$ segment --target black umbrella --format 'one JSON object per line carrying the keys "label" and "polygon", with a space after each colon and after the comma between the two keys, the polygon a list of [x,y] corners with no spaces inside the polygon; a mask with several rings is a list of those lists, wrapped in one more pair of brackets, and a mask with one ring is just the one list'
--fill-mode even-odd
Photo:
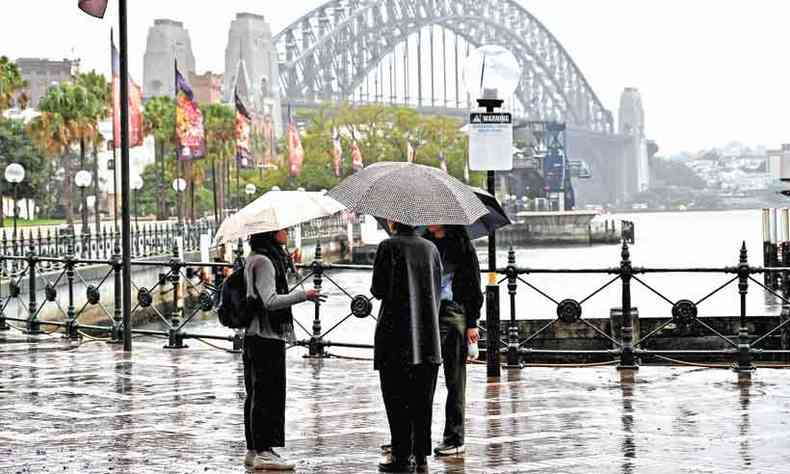
{"label": "black umbrella", "polygon": [[[490,231],[503,227],[512,223],[496,198],[486,191],[478,187],[468,186],[486,207],[489,212],[471,224],[465,226],[469,239],[474,240],[489,235]],[[390,230],[386,223],[386,219],[375,217],[388,234],[390,234]],[[425,229],[420,229],[421,233]]]}
{"label": "black umbrella", "polygon": [[406,162],[378,162],[345,179],[327,194],[358,214],[367,214],[414,226],[435,224],[462,225],[471,224],[486,214],[488,210],[470,188],[450,175],[436,168]]}
{"label": "black umbrella", "polygon": [[472,240],[489,235],[490,231],[512,224],[512,223],[496,198],[486,191],[480,188],[474,187],[470,188],[486,207],[489,212],[470,225],[466,226],[467,232]]}

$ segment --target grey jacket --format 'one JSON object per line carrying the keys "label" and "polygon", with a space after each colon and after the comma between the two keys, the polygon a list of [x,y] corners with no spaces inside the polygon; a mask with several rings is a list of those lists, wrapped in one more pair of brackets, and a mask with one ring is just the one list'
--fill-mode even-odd
{"label": "grey jacket", "polygon": [[[260,298],[267,311],[273,311],[287,308],[293,305],[306,301],[305,291],[302,287],[296,288],[288,294],[277,294],[275,280],[275,268],[269,258],[263,255],[252,253],[245,261],[245,280],[247,284],[247,296],[253,296],[253,282]],[[292,324],[288,325],[284,332],[272,327],[268,318],[264,316],[259,316],[254,318],[246,330],[246,336],[257,336],[270,339],[284,340],[289,342],[294,340],[294,330]]]}

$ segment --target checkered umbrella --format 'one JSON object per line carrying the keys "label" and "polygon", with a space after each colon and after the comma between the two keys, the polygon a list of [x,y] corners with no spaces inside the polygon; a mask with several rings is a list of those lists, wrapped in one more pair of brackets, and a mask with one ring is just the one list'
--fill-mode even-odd
{"label": "checkered umbrella", "polygon": [[378,162],[350,176],[330,191],[328,195],[360,214],[367,214],[413,226],[435,224],[469,225],[489,212],[487,208],[468,186],[437,168],[403,162]]}

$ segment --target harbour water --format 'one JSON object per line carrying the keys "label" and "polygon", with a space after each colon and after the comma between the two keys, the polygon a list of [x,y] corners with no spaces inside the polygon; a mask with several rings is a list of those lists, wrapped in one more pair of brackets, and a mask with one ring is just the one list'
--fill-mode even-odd
{"label": "harbour water", "polygon": [[[611,217],[635,221],[636,243],[630,247],[632,265],[654,268],[724,267],[737,265],[741,243],[745,241],[751,265],[762,265],[762,242],[760,209],[714,212],[674,212],[619,214]],[[518,267],[561,269],[566,268],[610,268],[619,266],[621,249],[618,245],[598,245],[594,246],[515,248]],[[322,291],[329,297],[321,309],[322,330],[326,331],[350,314],[350,295],[369,295],[370,271],[331,271],[326,274],[334,281],[324,279]],[[642,281],[671,301],[686,299],[697,301],[733,278],[732,274],[715,273],[695,274],[651,274],[638,276]],[[569,297],[581,301],[615,277],[609,274],[558,275],[537,274],[522,276],[527,281],[557,302]],[[556,317],[556,304],[523,283],[519,283],[516,298],[516,319],[552,319]],[[632,304],[638,309],[640,317],[670,318],[671,304],[637,281],[632,281]],[[374,318],[357,319],[351,315],[327,336],[329,341],[371,344],[375,325]],[[699,315],[704,316],[736,316],[739,310],[738,282],[734,282],[699,305]],[[611,308],[620,306],[621,284],[615,282],[583,303],[583,318],[608,317]],[[778,299],[768,294],[754,283],[750,283],[747,309],[750,316],[778,314],[780,308]],[[302,304],[294,308],[295,318],[307,331],[311,330],[315,313],[313,304]],[[501,319],[510,318],[510,305],[506,285],[500,286]],[[212,320],[197,323],[204,326],[196,330],[220,334],[228,331]],[[507,242],[500,242],[497,265],[504,266],[507,261]],[[366,351],[332,349],[336,353],[362,354]],[[486,266],[486,252],[480,251],[481,265]],[[309,337],[307,332],[297,327],[298,337]],[[374,299],[373,315],[377,315],[378,305]]]}

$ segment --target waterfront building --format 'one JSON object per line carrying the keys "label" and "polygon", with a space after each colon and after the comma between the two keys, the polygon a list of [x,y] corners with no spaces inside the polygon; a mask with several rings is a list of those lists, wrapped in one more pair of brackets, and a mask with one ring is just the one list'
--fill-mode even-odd
{"label": "waterfront building", "polygon": [[618,117],[618,130],[620,134],[630,138],[626,145],[632,151],[629,155],[630,160],[623,161],[620,173],[623,184],[623,198],[630,197],[649,188],[649,171],[647,141],[645,134],[645,123],[644,110],[640,93],[637,88],[626,87],[621,95]]}
{"label": "waterfront building", "polygon": [[37,108],[41,99],[46,93],[48,89],[51,85],[70,80],[79,73],[79,60],[66,59],[58,60],[53,60],[41,58],[18,58],[16,63],[22,77],[27,83],[27,88],[23,91],[28,97],[29,101],[28,106],[33,108]]}
{"label": "waterfront building", "polygon": [[236,19],[231,22],[225,54],[225,70],[222,93],[225,103],[232,103],[236,84],[240,85],[242,100],[256,113],[263,115],[270,115],[274,121],[275,134],[279,137],[282,133],[282,114],[280,102],[281,93],[279,83],[278,57],[272,38],[271,28],[262,15],[250,13],[237,13]]}
{"label": "waterfront building", "polygon": [[174,77],[174,64],[177,59],[179,69],[185,77],[195,73],[195,59],[192,52],[190,37],[182,22],[168,19],[157,19],[148,32],[146,50],[144,57],[143,86],[144,99],[162,96],[175,96]]}
{"label": "waterfront building", "polygon": [[222,100],[222,90],[223,74],[216,74],[209,71],[203,74],[190,74],[189,79],[196,101],[201,104],[220,103]]}

